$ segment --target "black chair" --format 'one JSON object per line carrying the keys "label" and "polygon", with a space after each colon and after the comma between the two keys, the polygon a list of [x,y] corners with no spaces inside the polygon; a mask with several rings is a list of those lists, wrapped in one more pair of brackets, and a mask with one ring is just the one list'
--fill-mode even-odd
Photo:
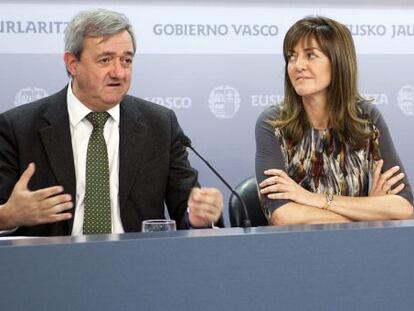
{"label": "black chair", "polygon": [[[251,222],[251,226],[265,226],[269,224],[261,208],[258,193],[256,179],[254,176],[248,178],[240,183],[235,190],[243,200],[246,206],[249,216]],[[231,194],[229,201],[229,216],[231,227],[243,227],[244,222],[245,218],[245,214],[243,210],[242,205],[235,195]]]}

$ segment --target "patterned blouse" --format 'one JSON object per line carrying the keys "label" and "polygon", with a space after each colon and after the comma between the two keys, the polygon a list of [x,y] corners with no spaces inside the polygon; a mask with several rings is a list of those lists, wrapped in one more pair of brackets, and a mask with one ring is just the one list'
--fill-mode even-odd
{"label": "patterned blouse", "polygon": [[[367,196],[370,188],[370,181],[375,161],[384,158],[384,170],[396,165],[402,166],[394,147],[386,125],[378,109],[372,103],[364,102],[359,105],[364,115],[370,120],[371,138],[365,147],[358,150],[352,150],[345,144],[340,142],[336,132],[332,129],[319,130],[312,128],[305,131],[303,138],[296,146],[286,138],[281,130],[272,128],[267,121],[277,119],[278,106],[269,107],[260,116],[256,125],[256,176],[259,183],[267,177],[263,173],[265,169],[274,168],[283,169],[294,180],[305,189],[315,193],[326,193],[330,192],[336,195],[349,196]],[[270,200],[263,196],[261,199],[265,213],[269,219],[275,209],[289,201],[285,200]],[[412,203],[411,188],[406,174],[404,181],[406,187],[400,194]]]}

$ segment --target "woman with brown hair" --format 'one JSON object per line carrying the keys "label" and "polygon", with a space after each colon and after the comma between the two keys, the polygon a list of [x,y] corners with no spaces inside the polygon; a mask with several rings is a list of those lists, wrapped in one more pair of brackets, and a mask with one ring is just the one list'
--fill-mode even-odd
{"label": "woman with brown hair", "polygon": [[346,26],[326,17],[306,17],[296,22],[288,31],[284,39],[283,50],[285,62],[285,89],[284,100],[280,105],[270,107],[261,114],[256,125],[256,176],[260,189],[262,205],[271,225],[295,224],[330,223],[411,218],[413,213],[413,196],[409,182],[392,142],[388,129],[378,109],[359,94],[357,86],[357,69],[355,48],[351,34]]}

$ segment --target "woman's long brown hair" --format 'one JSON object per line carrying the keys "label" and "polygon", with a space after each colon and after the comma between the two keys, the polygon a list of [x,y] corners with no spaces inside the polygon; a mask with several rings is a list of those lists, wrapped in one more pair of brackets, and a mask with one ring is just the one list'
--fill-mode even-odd
{"label": "woman's long brown hair", "polygon": [[288,57],[300,40],[309,40],[314,38],[325,55],[329,58],[331,65],[331,82],[328,88],[329,126],[335,130],[341,142],[345,143],[354,150],[362,148],[370,138],[370,132],[367,126],[368,121],[363,118],[358,109],[358,105],[363,99],[358,90],[357,83],[357,64],[355,48],[351,33],[345,25],[325,17],[317,16],[304,18],[298,21],[288,30],[283,43],[283,51],[285,62],[285,90],[284,99],[278,119],[271,122],[273,126],[280,128],[293,143],[297,144],[303,136],[305,130],[310,127],[302,102],[302,98],[295,92],[288,75]]}

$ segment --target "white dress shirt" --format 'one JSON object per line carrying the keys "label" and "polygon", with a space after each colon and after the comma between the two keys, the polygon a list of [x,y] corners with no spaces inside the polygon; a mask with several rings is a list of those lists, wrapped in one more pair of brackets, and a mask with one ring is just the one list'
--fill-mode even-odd
{"label": "white dress shirt", "polygon": [[[69,83],[67,95],[67,101],[70,125],[70,129],[76,177],[76,210],[73,223],[72,235],[83,235],[84,208],[85,188],[86,160],[87,150],[89,139],[93,129],[92,125],[85,117],[92,111],[79,101],[73,93],[71,87],[71,83]],[[124,231],[121,221],[120,214],[118,190],[119,186],[119,133],[120,109],[119,104],[107,111],[110,115],[104,127],[104,137],[107,145],[110,177],[110,191],[111,213],[112,233],[123,233]]]}

